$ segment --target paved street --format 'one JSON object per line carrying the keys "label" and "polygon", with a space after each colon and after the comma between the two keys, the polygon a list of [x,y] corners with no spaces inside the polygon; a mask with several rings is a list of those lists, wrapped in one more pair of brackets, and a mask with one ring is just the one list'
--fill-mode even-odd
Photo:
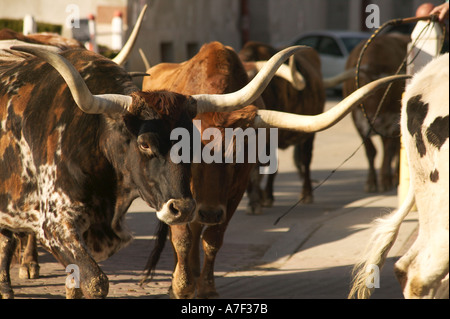
{"label": "paved street", "polygon": [[[272,208],[265,209],[262,216],[245,215],[247,197],[243,199],[228,228],[223,246],[216,261],[216,286],[221,298],[299,298],[331,298],[344,299],[348,294],[352,266],[368,242],[371,232],[370,221],[395,209],[398,203],[396,191],[381,194],[367,194],[363,192],[367,163],[362,146],[352,158],[342,165],[333,176],[314,192],[314,204],[307,205],[299,204],[275,226],[274,222],[298,200],[301,184],[292,161],[292,148],[279,152],[279,172],[275,184],[275,202]],[[110,279],[110,289],[109,298],[168,298],[167,292],[170,285],[173,258],[170,244],[166,245],[154,281],[142,287],[138,285],[148,256],[153,244],[153,236],[157,223],[155,213],[140,201],[136,201],[127,216],[129,226],[136,238],[129,246],[100,265]],[[361,142],[348,115],[344,120],[334,127],[316,135],[312,169],[312,176],[315,186],[322,181],[360,146]],[[41,275],[39,279],[29,280],[19,279],[17,265],[12,270],[12,280],[16,298],[65,298],[65,274],[63,269],[46,251],[40,250]],[[411,213],[403,224],[396,243],[390,253],[388,261],[381,273],[380,288],[375,291],[373,298],[402,298],[401,290],[393,272],[393,264],[411,243],[414,238],[417,225],[417,213]],[[326,107],[334,105],[336,101],[332,97]],[[377,159],[379,168],[380,154]]]}

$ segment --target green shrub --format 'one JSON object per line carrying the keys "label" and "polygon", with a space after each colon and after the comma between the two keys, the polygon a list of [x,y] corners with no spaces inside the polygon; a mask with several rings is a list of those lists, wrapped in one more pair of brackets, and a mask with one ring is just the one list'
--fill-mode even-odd
{"label": "green shrub", "polygon": [[[23,20],[21,19],[0,19],[0,29],[7,28],[17,32],[23,32]],[[37,32],[49,32],[61,34],[62,30],[62,25],[51,24],[49,23],[37,22]]]}
{"label": "green shrub", "polygon": [[7,28],[17,32],[22,32],[23,30],[23,20],[15,19],[0,19],[0,29],[2,29]]}

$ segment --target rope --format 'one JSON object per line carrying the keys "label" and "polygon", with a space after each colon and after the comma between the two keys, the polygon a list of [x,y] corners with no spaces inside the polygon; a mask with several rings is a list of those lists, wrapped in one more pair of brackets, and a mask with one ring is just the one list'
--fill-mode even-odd
{"label": "rope", "polygon": [[[397,70],[396,75],[399,73],[406,63],[408,57],[411,53],[411,51],[426,28],[428,29],[432,22],[437,21],[437,16],[433,16],[414,18],[399,19],[391,20],[385,23],[376,30],[366,42],[360,54],[357,64],[355,77],[357,89],[359,88],[359,73],[362,56],[375,37],[385,28],[390,25],[394,26],[409,23],[414,23],[423,20],[430,20],[427,25],[420,33],[414,44],[403,60],[400,66]],[[364,140],[369,138],[373,131],[380,135],[382,135],[373,128],[373,123],[376,119],[383,103],[392,85],[393,84],[389,84],[377,108],[373,122],[369,120],[365,111],[363,104],[360,105],[366,118],[370,124],[369,130]],[[346,163],[359,151],[364,144],[364,141],[355,150],[355,151],[333,170],[317,185],[313,188],[313,192],[323,185],[327,181]],[[280,216],[275,220],[274,225],[277,225],[279,221],[287,215],[305,199],[303,195],[299,200]],[[411,63],[415,60],[418,54],[411,59]],[[441,44],[441,48],[442,50],[443,42]],[[443,30],[445,33],[445,29],[443,26]]]}
{"label": "rope", "polygon": [[[404,68],[413,49],[421,38],[423,33],[431,27],[431,24],[437,20],[437,16],[433,15],[433,16],[414,18],[389,20],[377,29],[366,42],[361,51],[356,66],[355,79],[356,85],[356,89],[359,89],[360,85],[359,80],[359,76],[362,59],[367,49],[376,37],[388,26],[395,26],[406,23],[416,22],[422,20],[428,20],[427,25],[420,31],[419,35],[415,40],[413,44],[395,73],[395,75],[399,74],[402,69]],[[387,87],[382,97],[372,120],[370,120],[363,103],[359,104],[364,116],[367,120],[370,127],[369,133],[374,132],[379,135],[386,138],[396,138],[400,137],[400,133],[394,136],[385,135],[378,131],[374,126],[374,124],[378,116],[382,106],[393,84],[392,82]],[[411,59],[410,64],[416,59],[420,51],[419,49],[416,55]],[[444,41],[441,42],[441,50],[443,46]],[[445,34],[445,29],[443,26],[443,31]]]}

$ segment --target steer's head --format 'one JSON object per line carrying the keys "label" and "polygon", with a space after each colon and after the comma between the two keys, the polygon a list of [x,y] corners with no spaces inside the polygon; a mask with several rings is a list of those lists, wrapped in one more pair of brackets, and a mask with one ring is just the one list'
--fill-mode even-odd
{"label": "steer's head", "polygon": [[[188,222],[192,219],[195,206],[195,202],[192,198],[189,185],[190,175],[190,168],[189,163],[174,163],[170,157],[170,151],[175,141],[170,141],[170,132],[177,127],[185,128],[188,132],[192,132],[192,116],[185,111],[188,104],[192,102],[190,98],[176,93],[162,91],[160,92],[136,92],[131,94],[132,102],[122,117],[131,136],[131,140],[124,143],[128,149],[124,154],[123,163],[118,163],[124,172],[125,178],[129,178],[128,184],[133,185],[141,198],[157,210],[157,217],[168,224],[176,224]],[[110,148],[106,147],[106,153]]]}

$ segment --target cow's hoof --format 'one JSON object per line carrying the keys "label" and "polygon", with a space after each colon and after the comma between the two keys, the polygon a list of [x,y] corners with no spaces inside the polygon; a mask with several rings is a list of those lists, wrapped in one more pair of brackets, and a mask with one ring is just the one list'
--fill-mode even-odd
{"label": "cow's hoof", "polygon": [[83,297],[83,293],[81,289],[82,288],[70,288],[66,287],[66,299],[82,299]]}
{"label": "cow's hoof", "polygon": [[35,263],[30,263],[21,265],[19,271],[19,278],[24,279],[38,279],[39,277],[39,265]]}
{"label": "cow's hoof", "polygon": [[305,204],[309,204],[313,203],[313,196],[311,195],[302,195],[300,198],[302,203]]}
{"label": "cow's hoof", "polygon": [[175,292],[174,291],[172,287],[170,287],[169,290],[169,295],[170,299],[193,299],[195,296],[195,290],[193,291],[187,291],[181,292],[183,291]]}
{"label": "cow's hoof", "polygon": [[262,213],[262,206],[260,205],[250,205],[247,207],[246,214],[249,215],[261,215]]}
{"label": "cow's hoof", "polygon": [[266,207],[268,208],[273,206],[273,202],[274,202],[273,198],[264,198],[262,201],[261,205],[263,206],[261,207]]}
{"label": "cow's hoof", "polygon": [[219,294],[215,291],[209,291],[211,292],[200,293],[197,295],[197,299],[217,299],[219,298]]}
{"label": "cow's hoof", "polygon": [[389,182],[385,182],[387,183],[382,183],[382,184],[380,188],[380,192],[387,192],[393,189],[394,187],[395,186],[391,183]]}
{"label": "cow's hoof", "polygon": [[364,191],[367,193],[376,193],[378,192],[378,188],[376,184],[366,184],[364,188]]}
{"label": "cow's hoof", "polygon": [[0,282],[0,299],[14,299],[14,293],[9,283],[2,282],[1,284]]}

